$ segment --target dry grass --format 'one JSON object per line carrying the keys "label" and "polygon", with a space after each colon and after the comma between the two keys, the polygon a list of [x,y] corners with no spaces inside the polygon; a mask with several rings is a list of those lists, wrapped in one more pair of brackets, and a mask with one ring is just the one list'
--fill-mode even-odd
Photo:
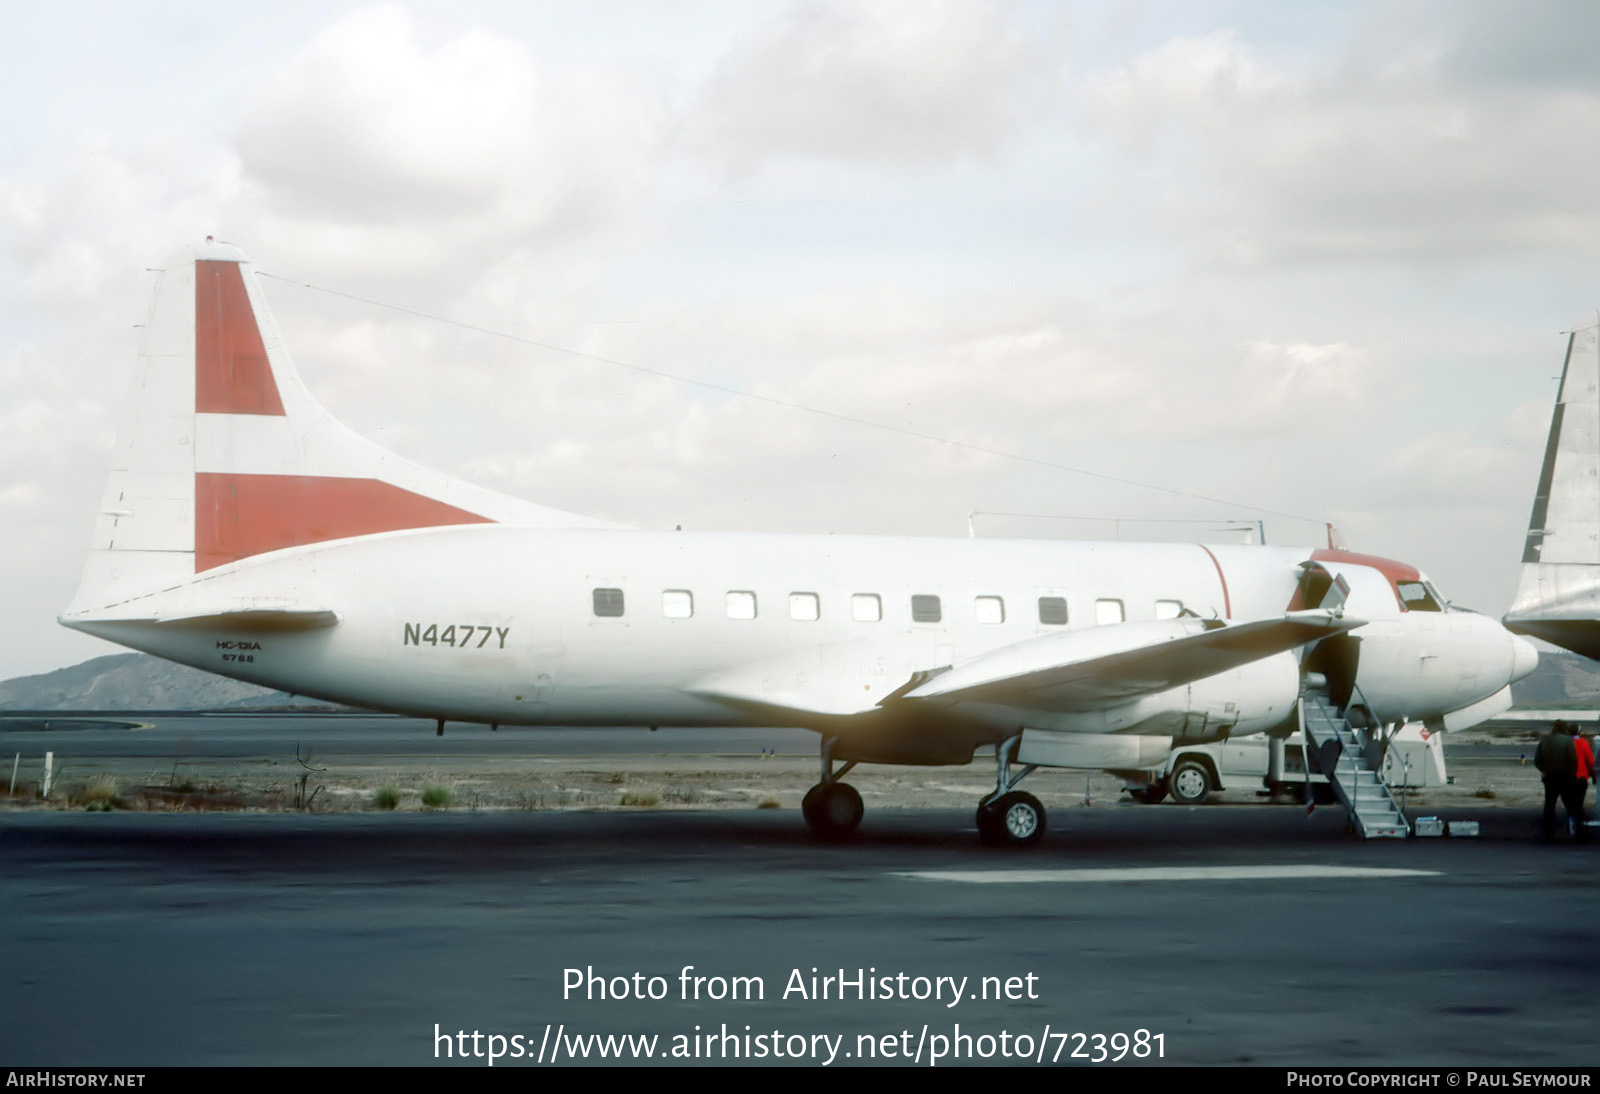
{"label": "dry grass", "polygon": [[124,807],[118,783],[113,777],[101,775],[73,787],[67,793],[67,800],[70,805],[82,806],[88,811],[107,811]]}
{"label": "dry grass", "polygon": [[[318,812],[386,811],[379,798],[387,787],[397,792],[396,812],[440,808],[533,811],[604,808],[731,809],[786,809],[816,782],[816,762],[808,757],[738,755],[536,756],[340,757],[315,805]],[[171,761],[126,758],[82,760],[49,802],[39,801],[37,778],[19,779],[14,798],[0,798],[0,809],[84,809],[88,802],[73,785],[101,776],[128,810],[173,811],[218,810],[291,811],[301,772],[290,762],[264,763],[188,758],[174,774]],[[869,809],[969,808],[993,787],[989,767],[980,761],[969,768],[920,768],[874,764],[850,781],[863,793]],[[1534,767],[1504,760],[1464,759],[1450,762],[1457,784],[1411,792],[1412,807],[1498,809],[1538,806],[1543,792]],[[1085,773],[1040,771],[1026,785],[1054,811],[1083,807]],[[1093,807],[1162,808],[1128,803],[1117,778],[1096,772],[1089,777]],[[1250,786],[1219,793],[1217,806],[1265,806]],[[420,800],[428,787],[450,794],[446,803],[430,804]]]}

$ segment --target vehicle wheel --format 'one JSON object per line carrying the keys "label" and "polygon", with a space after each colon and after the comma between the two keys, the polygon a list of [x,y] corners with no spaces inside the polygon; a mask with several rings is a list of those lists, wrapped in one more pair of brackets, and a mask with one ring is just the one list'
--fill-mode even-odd
{"label": "vehicle wheel", "polygon": [[986,812],[989,818],[986,823],[980,819],[980,833],[986,836],[986,842],[1001,843],[1013,846],[1030,846],[1042,838],[1046,825],[1046,815],[1043,805],[1034,797],[1026,792],[1012,791],[980,809],[980,817]]}
{"label": "vehicle wheel", "polygon": [[830,785],[819,784],[808,793],[802,804],[802,810],[809,825],[818,836],[827,839],[842,839],[854,834],[864,814],[864,805],[858,792],[850,784],[834,783]]}
{"label": "vehicle wheel", "polygon": [[1210,771],[1203,763],[1193,760],[1186,760],[1179,763],[1173,770],[1168,780],[1168,785],[1171,795],[1176,801],[1186,804],[1199,804],[1215,789]]}
{"label": "vehicle wheel", "polygon": [[1321,805],[1330,805],[1337,803],[1337,798],[1331,785],[1324,783],[1319,783],[1313,785],[1313,803]]}
{"label": "vehicle wheel", "polygon": [[1150,786],[1133,791],[1132,795],[1136,801],[1146,804],[1158,804],[1165,800],[1168,795],[1168,788],[1164,782],[1159,782]]}

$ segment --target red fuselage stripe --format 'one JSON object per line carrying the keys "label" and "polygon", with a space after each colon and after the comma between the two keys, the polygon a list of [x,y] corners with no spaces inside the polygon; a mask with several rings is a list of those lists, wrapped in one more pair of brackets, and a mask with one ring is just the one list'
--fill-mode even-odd
{"label": "red fuselage stripe", "polygon": [[1206,545],[1200,544],[1202,548],[1210,558],[1217,572],[1224,599],[1224,618],[1231,618],[1231,600],[1224,571],[1214,553]]}

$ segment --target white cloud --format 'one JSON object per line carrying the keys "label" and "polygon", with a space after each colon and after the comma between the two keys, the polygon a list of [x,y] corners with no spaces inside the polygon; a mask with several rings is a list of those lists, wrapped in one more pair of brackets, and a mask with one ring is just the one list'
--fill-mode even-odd
{"label": "white cloud", "polygon": [[459,291],[510,256],[592,232],[632,208],[648,186],[663,123],[660,106],[618,73],[563,71],[537,65],[523,42],[473,29],[429,49],[404,8],[386,5],[361,10],[329,26],[285,63],[243,115],[236,138],[243,169],[258,193],[258,230],[297,257],[299,268],[348,277],[355,274],[421,278],[435,291]]}
{"label": "white cloud", "polygon": [[1326,57],[1309,66],[1273,65],[1233,31],[1172,40],[1090,80],[1085,115],[1106,137],[1135,156],[1167,158],[1155,198],[1167,231],[1202,245],[1210,259],[1248,265],[1286,261],[1351,260],[1447,262],[1551,248],[1587,249],[1600,243],[1600,206],[1593,201],[1589,180],[1600,170],[1600,149],[1589,137],[1600,125],[1600,93],[1591,88],[1484,81],[1466,84],[1450,66],[1448,42],[1422,49],[1414,42],[1394,45],[1395,53],[1350,64]]}
{"label": "white cloud", "polygon": [[20,268],[18,287],[34,308],[78,307],[85,301],[130,301],[143,293],[135,284],[139,271],[156,264],[181,243],[209,233],[239,191],[238,163],[228,149],[198,146],[167,135],[121,140],[101,131],[89,131],[76,140],[65,162],[49,170],[0,177],[0,229],[10,238],[10,258]]}
{"label": "white cloud", "polygon": [[709,83],[690,126],[692,139],[705,141],[738,169],[773,158],[802,157],[891,166],[929,164],[958,158],[991,155],[1015,133],[1037,88],[1043,54],[1029,39],[1011,4],[965,4],[954,0],[879,0],[846,2],[813,0],[796,5],[783,17],[736,42]]}

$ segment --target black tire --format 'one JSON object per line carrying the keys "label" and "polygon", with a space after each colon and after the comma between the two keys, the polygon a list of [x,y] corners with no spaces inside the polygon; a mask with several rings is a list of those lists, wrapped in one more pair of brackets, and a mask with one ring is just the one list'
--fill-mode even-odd
{"label": "black tire", "polygon": [[858,792],[850,784],[835,783],[815,785],[802,804],[802,810],[813,832],[822,838],[832,840],[844,839],[854,834],[864,816],[864,805]]}
{"label": "black tire", "polygon": [[1165,800],[1168,795],[1168,789],[1165,782],[1159,782],[1150,786],[1138,789],[1131,792],[1134,799],[1140,803],[1153,805],[1158,804]]}
{"label": "black tire", "polygon": [[992,808],[994,800],[993,795],[982,799],[976,809],[975,817],[980,843],[991,844],[999,842],[997,831],[999,824],[998,818]]}
{"label": "black tire", "polygon": [[817,823],[815,816],[818,799],[825,788],[824,784],[819,783],[810,788],[804,796],[801,805],[802,814],[807,824],[815,830]]}
{"label": "black tire", "polygon": [[1190,805],[1202,803],[1215,789],[1215,781],[1208,767],[1198,760],[1186,759],[1177,764],[1173,769],[1167,781],[1168,789],[1175,801]]}
{"label": "black tire", "polygon": [[[1030,846],[1042,839],[1046,826],[1046,815],[1043,805],[1033,796],[1025,792],[1014,791],[980,807],[980,834],[987,842],[1019,847]],[[981,819],[987,813],[988,821]]]}

